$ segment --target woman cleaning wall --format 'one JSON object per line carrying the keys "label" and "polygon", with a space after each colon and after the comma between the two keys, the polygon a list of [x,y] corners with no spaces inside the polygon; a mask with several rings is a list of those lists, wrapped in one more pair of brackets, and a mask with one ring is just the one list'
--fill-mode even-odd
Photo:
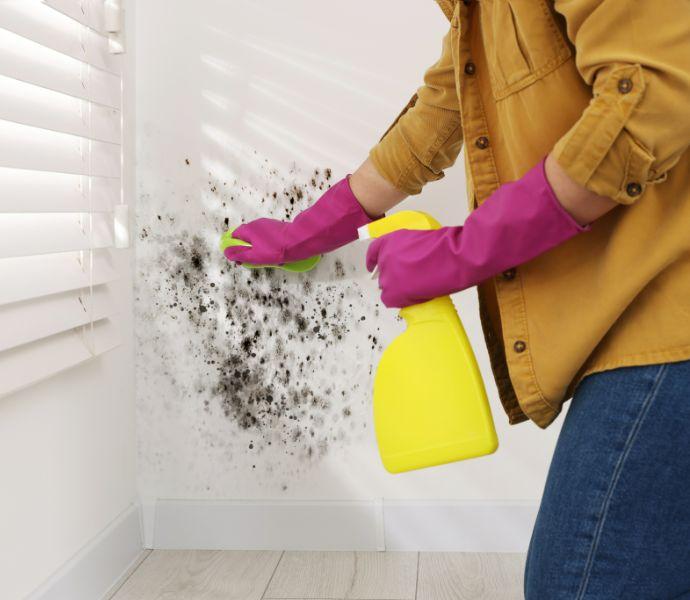
{"label": "woman cleaning wall", "polygon": [[690,6],[682,0],[656,5],[594,0],[508,2],[501,0],[437,0],[450,22],[440,59],[425,73],[424,83],[355,173],[332,186],[316,203],[288,223],[264,218],[239,227],[233,234],[252,246],[227,248],[225,257],[236,262],[282,264],[333,250],[356,239],[358,229],[441,176],[455,161],[464,142],[471,214],[464,225],[431,231],[397,231],[372,242],[367,255],[367,269],[377,268],[385,305],[400,308],[477,285],[483,328],[501,401],[512,424],[530,419],[542,428],[553,422],[566,399],[573,398],[554,455],[531,542],[525,574],[526,598],[671,598],[689,591],[690,521],[690,407],[683,391],[690,385],[690,152],[690,118],[685,107],[690,96]]}

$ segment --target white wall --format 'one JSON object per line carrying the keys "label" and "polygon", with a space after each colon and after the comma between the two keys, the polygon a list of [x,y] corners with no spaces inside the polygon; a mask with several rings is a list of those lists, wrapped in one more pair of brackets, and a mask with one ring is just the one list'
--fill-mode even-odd
{"label": "white wall", "polygon": [[[113,251],[113,262],[120,276],[115,292],[120,310],[117,320],[122,326],[122,345],[100,357],[14,395],[0,399],[0,599],[11,600],[25,598],[34,592],[51,599],[96,600],[137,553],[137,526],[132,527],[132,507],[138,502],[136,484],[132,293],[133,249]],[[127,129],[125,141],[125,198],[133,198],[134,124],[133,101],[133,53],[127,57],[124,103]],[[128,6],[127,27],[134,27],[133,6]],[[104,556],[97,552],[114,550],[115,554]]]}
{"label": "white wall", "polygon": [[[8,600],[22,598],[47,580],[136,500],[134,458],[132,367],[130,356],[131,345],[126,345],[101,358],[64,373],[44,383],[0,401],[0,470],[3,491],[0,495],[0,597]],[[103,381],[112,383],[104,389]]]}
{"label": "white wall", "polygon": [[[138,8],[138,239],[137,285],[139,473],[141,491],[146,498],[195,499],[448,499],[468,501],[537,501],[559,426],[542,431],[530,424],[511,429],[497,400],[479,324],[473,289],[456,298],[487,383],[501,444],[497,455],[393,477],[380,466],[371,425],[371,372],[381,351],[399,329],[393,312],[377,308],[376,287],[363,268],[364,247],[356,245],[327,257],[313,274],[255,281],[243,269],[228,269],[216,248],[224,217],[235,223],[260,216],[284,217],[296,187],[305,193],[296,204],[301,209],[318,196],[326,168],[332,169],[332,182],[355,168],[421,82],[422,71],[436,59],[447,23],[434,2],[364,1],[330,4],[306,0],[206,0],[174,3],[150,0]],[[463,222],[466,205],[461,161],[447,175],[404,206],[424,208],[448,224]],[[267,386],[276,395],[305,391],[300,409],[258,414],[255,400]],[[237,368],[248,369],[250,381],[228,390],[219,389],[219,363],[235,359]],[[308,319],[307,334],[299,332],[294,313],[284,314],[271,299],[282,294]],[[258,331],[254,357],[242,350],[241,339]],[[238,426],[246,410],[257,418],[257,425]],[[324,340],[309,332],[320,324]],[[292,371],[289,382],[280,376],[285,367]],[[325,307],[329,316],[322,322],[318,314]],[[259,289],[257,298],[245,292]]]}

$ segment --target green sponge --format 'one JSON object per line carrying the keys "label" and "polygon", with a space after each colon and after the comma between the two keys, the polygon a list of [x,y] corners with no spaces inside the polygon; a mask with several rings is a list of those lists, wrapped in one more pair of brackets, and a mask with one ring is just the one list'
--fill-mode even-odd
{"label": "green sponge", "polygon": [[[242,266],[249,268],[279,268],[291,272],[301,273],[306,272],[312,269],[319,263],[321,256],[317,255],[305,259],[279,265],[261,265],[242,263]],[[221,237],[220,244],[221,251],[233,246],[251,246],[251,244],[239,239],[233,238],[232,234],[235,229],[234,227],[224,233]]]}

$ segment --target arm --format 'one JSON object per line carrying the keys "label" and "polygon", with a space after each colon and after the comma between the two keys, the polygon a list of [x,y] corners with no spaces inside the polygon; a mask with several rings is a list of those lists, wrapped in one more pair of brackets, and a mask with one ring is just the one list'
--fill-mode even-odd
{"label": "arm", "polygon": [[424,83],[370,152],[369,157],[350,178],[353,191],[367,213],[371,215],[380,215],[400,202],[410,194],[418,194],[426,183],[442,178],[444,169],[454,164],[462,145],[461,121],[455,83],[455,76],[450,43],[451,35],[450,30],[443,38],[441,56],[424,74]]}
{"label": "arm", "polygon": [[556,9],[566,18],[569,38],[576,47],[577,66],[583,78],[593,89],[593,101],[570,131],[558,143],[546,161],[546,175],[560,202],[580,224],[592,222],[619,204],[631,204],[641,196],[646,186],[663,180],[690,143],[690,118],[686,109],[690,98],[690,2],[673,0],[659,4],[622,2],[613,0],[560,0],[555,3]]}
{"label": "arm", "polygon": [[576,65],[584,81],[592,87],[593,98],[581,117],[557,143],[552,152],[553,160],[572,181],[601,197],[608,197],[620,204],[632,204],[642,197],[647,186],[663,181],[690,143],[690,118],[687,108],[690,97],[690,3],[685,0],[666,0],[660,3],[611,0],[555,0],[555,9],[565,17],[568,35],[576,50]]}

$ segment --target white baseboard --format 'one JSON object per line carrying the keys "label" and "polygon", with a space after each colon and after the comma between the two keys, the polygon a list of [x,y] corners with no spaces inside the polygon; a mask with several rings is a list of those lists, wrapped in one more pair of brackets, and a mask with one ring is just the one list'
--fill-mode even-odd
{"label": "white baseboard", "polygon": [[154,530],[152,536],[152,547],[158,549],[214,549],[335,550],[349,548],[377,549],[382,546],[377,519],[381,517],[376,503],[364,501],[290,501],[194,501],[160,500],[155,503]]}
{"label": "white baseboard", "polygon": [[394,501],[220,501],[158,500],[148,503],[147,547],[161,549],[371,550],[502,552],[524,552],[527,548],[537,509],[537,502]]}
{"label": "white baseboard", "polygon": [[538,509],[538,503],[533,501],[512,501],[454,502],[450,501],[422,502],[389,501],[384,504],[386,545],[386,550],[469,552],[526,552]]}
{"label": "white baseboard", "polygon": [[145,552],[142,545],[139,507],[133,504],[125,510],[43,584],[29,596],[28,600],[100,600],[106,598],[138,564]]}

